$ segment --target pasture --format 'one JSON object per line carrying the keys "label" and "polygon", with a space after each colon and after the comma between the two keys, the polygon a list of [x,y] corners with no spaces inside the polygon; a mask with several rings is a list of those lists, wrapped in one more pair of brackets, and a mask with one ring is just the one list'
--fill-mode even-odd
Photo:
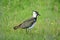
{"label": "pasture", "polygon": [[[60,40],[60,1],[58,0],[0,0],[0,40]],[[26,30],[22,29],[20,29],[14,30],[13,27],[20,24],[21,23],[25,20],[31,18],[32,17],[32,13],[34,9],[35,10],[38,11],[41,16],[38,17],[36,24],[34,27],[35,28],[32,28],[28,34],[26,34]]]}

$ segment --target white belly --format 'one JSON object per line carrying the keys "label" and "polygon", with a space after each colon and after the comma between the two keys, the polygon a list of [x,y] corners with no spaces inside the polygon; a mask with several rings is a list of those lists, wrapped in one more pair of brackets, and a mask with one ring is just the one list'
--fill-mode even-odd
{"label": "white belly", "polygon": [[36,21],[32,26],[27,29],[29,29],[33,28],[36,23]]}

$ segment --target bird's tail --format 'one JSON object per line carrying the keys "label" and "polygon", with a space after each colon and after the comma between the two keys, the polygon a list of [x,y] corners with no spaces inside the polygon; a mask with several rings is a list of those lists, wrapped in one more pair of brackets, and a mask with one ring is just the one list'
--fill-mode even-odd
{"label": "bird's tail", "polygon": [[19,28],[20,28],[21,24],[19,25],[14,27],[13,29],[16,30]]}
{"label": "bird's tail", "polygon": [[15,26],[13,29],[15,30],[19,28],[19,26]]}

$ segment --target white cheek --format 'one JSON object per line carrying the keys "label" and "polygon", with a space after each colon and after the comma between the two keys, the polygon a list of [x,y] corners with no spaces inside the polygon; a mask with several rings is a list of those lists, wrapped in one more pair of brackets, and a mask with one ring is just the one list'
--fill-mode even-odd
{"label": "white cheek", "polygon": [[34,11],[33,13],[33,17],[36,17],[37,15]]}

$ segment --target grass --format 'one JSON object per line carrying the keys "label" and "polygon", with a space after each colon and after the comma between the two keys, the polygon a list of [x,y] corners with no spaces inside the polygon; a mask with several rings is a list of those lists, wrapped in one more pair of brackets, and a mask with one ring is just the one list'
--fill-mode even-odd
{"label": "grass", "polygon": [[[58,0],[0,0],[0,40],[60,40],[60,1]],[[24,29],[13,30],[13,27],[20,24],[21,23],[25,20],[31,17],[32,16],[32,12],[33,10],[37,10],[41,16],[38,17],[37,22],[34,28],[30,30],[32,31],[31,32],[27,34],[26,33]]]}

